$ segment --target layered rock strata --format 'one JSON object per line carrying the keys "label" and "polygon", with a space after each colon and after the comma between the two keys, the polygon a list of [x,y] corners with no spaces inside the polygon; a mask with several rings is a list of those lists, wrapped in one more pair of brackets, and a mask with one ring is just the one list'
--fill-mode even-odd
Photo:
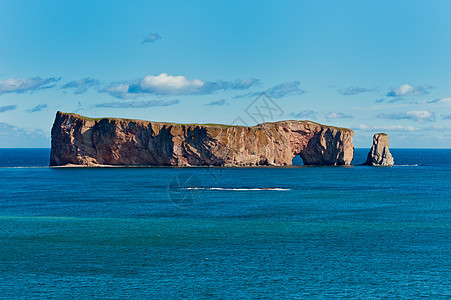
{"label": "layered rock strata", "polygon": [[364,165],[381,166],[394,166],[394,159],[392,155],[389,150],[389,139],[386,133],[378,133],[373,136],[373,144],[371,149],[368,154],[367,159]]}
{"label": "layered rock strata", "polygon": [[284,121],[265,123],[250,127],[213,124],[177,124],[113,118],[103,118],[93,119],[70,113],[57,112],[55,121],[52,129],[51,166],[74,165],[94,166],[101,165],[148,165],[171,166],[255,166],[260,165],[283,166],[291,165],[294,156],[300,155],[305,165],[350,165],[353,157],[353,130],[328,126],[308,121]]}

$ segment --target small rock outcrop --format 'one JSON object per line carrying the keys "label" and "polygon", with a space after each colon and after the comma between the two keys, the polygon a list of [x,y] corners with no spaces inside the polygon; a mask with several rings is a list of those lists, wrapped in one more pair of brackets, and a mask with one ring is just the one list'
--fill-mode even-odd
{"label": "small rock outcrop", "polygon": [[308,121],[285,121],[265,123],[250,127],[213,124],[179,124],[112,118],[100,118],[96,119],[84,117],[77,114],[58,112],[52,129],[51,157],[50,166],[75,165],[95,166],[100,165],[138,165],[181,166],[252,166],[261,165],[282,166],[291,165],[294,156],[300,155],[305,165],[350,165],[353,158],[353,130],[328,126]]}
{"label": "small rock outcrop", "polygon": [[363,165],[382,166],[394,166],[394,159],[389,150],[389,139],[386,133],[378,133],[373,136],[373,144],[366,161]]}

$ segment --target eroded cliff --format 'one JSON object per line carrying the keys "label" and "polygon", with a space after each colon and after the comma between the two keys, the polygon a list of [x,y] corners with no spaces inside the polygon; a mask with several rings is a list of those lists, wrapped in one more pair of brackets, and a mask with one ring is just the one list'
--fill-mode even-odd
{"label": "eroded cliff", "polygon": [[394,166],[394,159],[392,155],[389,150],[389,139],[386,133],[378,133],[373,136],[373,144],[368,154],[367,159],[364,165],[381,166]]}
{"label": "eroded cliff", "polygon": [[300,155],[306,165],[350,165],[353,157],[353,130],[328,126],[308,121],[284,121],[260,124],[252,127],[211,124],[177,124],[113,118],[105,118],[93,119],[70,113],[57,112],[52,131],[52,144],[50,165],[57,166],[72,164],[89,166],[104,165],[157,165],[180,166],[202,165],[225,166],[246,166],[265,165],[282,166],[291,165],[294,155]]}

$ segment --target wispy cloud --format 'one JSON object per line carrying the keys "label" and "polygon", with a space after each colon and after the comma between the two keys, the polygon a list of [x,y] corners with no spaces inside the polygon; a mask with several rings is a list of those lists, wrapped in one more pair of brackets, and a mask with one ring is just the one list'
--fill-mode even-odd
{"label": "wispy cloud", "polygon": [[327,119],[339,119],[354,118],[352,117],[354,116],[339,112],[331,112],[325,115],[326,120]]}
{"label": "wispy cloud", "polygon": [[265,91],[266,94],[272,98],[281,98],[287,96],[297,95],[301,95],[307,92],[300,88],[300,82],[298,81],[294,81],[292,82],[287,82],[279,84],[273,87],[266,90]]}
{"label": "wispy cloud", "polygon": [[9,105],[5,106],[0,106],[0,113],[7,112],[5,111],[15,110],[17,107],[17,105]]}
{"label": "wispy cloud", "polygon": [[50,145],[50,140],[48,135],[44,131],[40,129],[28,128],[24,128],[18,127],[5,123],[0,122],[0,144],[3,147],[30,147],[31,144],[34,147],[44,147],[48,148]]}
{"label": "wispy cloud", "polygon": [[384,126],[368,126],[363,124],[359,124],[358,126],[353,128],[354,130],[371,131],[417,131],[421,129],[415,127],[409,126],[398,125]]}
{"label": "wispy cloud", "polygon": [[222,100],[213,101],[203,105],[210,106],[222,106],[228,103],[227,102],[225,99],[220,99]]}
{"label": "wispy cloud", "polygon": [[418,101],[412,103],[416,104],[451,104],[451,98],[436,98],[438,99],[433,99],[422,101]]}
{"label": "wispy cloud", "polygon": [[434,122],[436,118],[434,112],[432,112],[424,110],[425,111],[410,111],[403,113],[405,112],[387,113],[389,114],[383,113],[377,115],[377,117],[382,119],[399,120],[404,119],[411,120],[417,122],[423,123],[424,122]]}
{"label": "wispy cloud", "polygon": [[219,90],[244,90],[249,89],[249,88],[260,84],[260,80],[253,78],[248,78],[244,79],[240,79],[233,81],[223,81],[205,82],[205,84],[201,90],[200,91],[201,94],[207,94],[212,93]]}
{"label": "wispy cloud", "polygon": [[45,104],[40,104],[36,105],[36,106],[32,108],[27,110],[27,112],[32,112],[30,113],[37,112],[41,111],[47,108],[47,105]]}
{"label": "wispy cloud", "polygon": [[155,43],[156,41],[161,39],[161,36],[157,33],[148,33],[144,38],[141,44],[150,43]]}
{"label": "wispy cloud", "polygon": [[220,90],[240,90],[247,89],[252,86],[258,84],[259,80],[253,78],[231,81],[226,81],[206,82],[199,79],[189,79],[184,76],[172,76],[165,73],[160,74],[155,76],[151,75],[146,76],[142,79],[136,80],[132,83],[122,82],[114,84],[100,91],[108,93],[114,97],[122,99],[136,98],[136,97],[148,95],[160,95],[164,96],[171,95],[189,95],[210,94]]}
{"label": "wispy cloud", "polygon": [[432,88],[432,86],[427,85],[417,86],[413,86],[409,84],[403,84],[401,85],[393,88],[388,92],[386,96],[389,97],[401,97],[405,96],[422,95],[428,94],[428,90]]}
{"label": "wispy cloud", "polygon": [[449,136],[451,132],[451,128],[443,126],[435,125],[434,123],[434,125],[422,128],[423,131],[426,131],[439,130],[443,131],[443,134],[448,134]]}
{"label": "wispy cloud", "polygon": [[306,110],[296,113],[292,113],[289,115],[298,119],[305,119],[309,120],[313,119],[317,119],[317,114],[315,111],[311,110]]}
{"label": "wispy cloud", "polygon": [[11,93],[22,93],[44,89],[50,88],[54,87],[56,82],[61,79],[53,77],[49,78],[31,77],[33,78],[9,78],[4,80],[0,80],[0,94]]}
{"label": "wispy cloud", "polygon": [[374,91],[374,89],[371,89],[359,87],[347,87],[349,88],[341,89],[338,92],[343,95],[355,95],[363,93],[368,92]]}
{"label": "wispy cloud", "polygon": [[60,88],[65,89],[73,89],[75,95],[76,94],[80,94],[85,93],[88,89],[92,87],[97,86],[100,84],[99,80],[94,79],[90,78],[84,78],[79,80],[71,81],[67,83]]}
{"label": "wispy cloud", "polygon": [[[276,99],[288,96],[299,95],[306,93],[306,91],[302,89],[301,89],[299,81],[294,81],[292,82],[287,82],[281,83],[273,87],[267,89],[262,92],[268,96]],[[252,93],[248,93],[236,96],[234,98],[252,97],[256,97],[263,93],[261,92],[250,92]]]}
{"label": "wispy cloud", "polygon": [[95,105],[96,107],[111,108],[144,108],[162,106],[168,106],[175,105],[179,103],[178,99],[174,100],[167,101],[159,100],[142,101],[124,102],[115,102],[103,103]]}

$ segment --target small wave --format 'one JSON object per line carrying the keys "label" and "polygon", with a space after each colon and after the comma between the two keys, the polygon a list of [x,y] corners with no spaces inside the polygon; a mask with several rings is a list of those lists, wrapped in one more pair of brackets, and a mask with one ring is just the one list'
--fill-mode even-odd
{"label": "small wave", "polygon": [[393,165],[396,167],[418,167],[418,164],[414,164],[412,165]]}
{"label": "small wave", "polygon": [[44,168],[51,168],[48,166],[0,166],[0,169],[27,169]]}
{"label": "small wave", "polygon": [[200,187],[189,187],[184,189],[191,190],[203,190],[222,191],[288,191],[292,189],[282,188],[232,188],[212,187],[208,188]]}

